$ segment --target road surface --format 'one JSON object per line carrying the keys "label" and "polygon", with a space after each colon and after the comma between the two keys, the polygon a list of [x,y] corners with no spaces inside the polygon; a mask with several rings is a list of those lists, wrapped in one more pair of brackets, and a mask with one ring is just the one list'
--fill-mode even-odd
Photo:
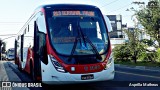
{"label": "road surface", "polygon": [[[14,64],[13,61],[0,61],[0,81],[2,81],[0,85],[0,90],[129,90],[136,90],[134,89],[143,90],[160,90],[160,71],[152,69],[153,70],[148,70],[139,68],[131,67],[119,66],[115,66],[115,79],[112,81],[107,81],[91,83],[81,84],[63,85],[46,85],[41,83],[41,86],[32,88],[33,87],[25,87],[25,84],[27,83],[33,82],[30,78],[29,74],[28,74],[25,72],[21,72],[17,69],[17,65]],[[17,83],[21,83],[24,84],[23,88],[20,88],[15,86],[14,88],[4,87],[2,89],[2,82],[4,82],[5,81],[11,81],[13,85],[13,82]],[[6,85],[5,83],[4,85]]]}

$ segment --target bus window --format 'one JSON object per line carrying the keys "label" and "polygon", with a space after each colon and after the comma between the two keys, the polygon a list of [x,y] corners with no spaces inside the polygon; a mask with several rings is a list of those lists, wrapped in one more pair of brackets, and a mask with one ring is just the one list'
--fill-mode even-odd
{"label": "bus window", "polygon": [[[50,15],[50,12],[47,19],[48,21],[48,27],[50,31],[50,32],[51,43],[56,52],[61,54],[70,56],[72,52],[73,51],[74,51],[73,55],[92,55],[97,54],[94,52],[98,52],[98,54],[104,54],[108,47],[108,36],[106,30],[105,25],[103,21],[103,16],[99,16],[99,13],[96,11],[81,11],[78,13],[76,11],[68,11],[68,14],[74,13],[73,14],[77,13],[76,15],[67,15],[62,12],[64,11],[60,11],[58,12],[53,10],[51,14],[53,14],[54,15]],[[75,46],[75,42],[78,38],[77,45]],[[73,50],[73,48],[74,46],[75,48],[75,50]],[[90,13],[91,14],[86,14],[86,13]],[[79,15],[80,12],[81,15]],[[84,17],[83,15],[84,13]],[[54,14],[55,13],[57,14]]]}

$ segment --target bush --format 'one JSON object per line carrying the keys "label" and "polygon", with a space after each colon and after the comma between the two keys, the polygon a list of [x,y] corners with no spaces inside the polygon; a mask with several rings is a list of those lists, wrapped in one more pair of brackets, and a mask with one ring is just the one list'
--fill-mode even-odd
{"label": "bush", "polygon": [[148,61],[147,53],[146,52],[142,52],[139,56],[138,60],[143,61]]}
{"label": "bush", "polygon": [[128,45],[120,45],[116,46],[113,50],[113,54],[114,60],[119,61],[130,61],[130,57],[131,55],[129,47],[126,46]]}
{"label": "bush", "polygon": [[156,62],[157,56],[156,52],[142,52],[139,56],[139,58],[137,58],[141,61],[148,62]]}
{"label": "bush", "polygon": [[153,46],[154,45],[154,41],[152,40],[147,39],[144,39],[140,41],[149,46]]}
{"label": "bush", "polygon": [[148,60],[152,62],[156,62],[157,55],[156,52],[149,52],[151,53],[147,53]]}
{"label": "bush", "polygon": [[157,62],[159,62],[160,64],[160,48],[159,48],[156,53],[157,55]]}

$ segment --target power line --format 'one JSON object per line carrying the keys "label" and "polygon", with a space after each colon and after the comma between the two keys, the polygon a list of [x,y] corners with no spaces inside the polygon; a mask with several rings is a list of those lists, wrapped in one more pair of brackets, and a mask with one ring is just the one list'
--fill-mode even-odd
{"label": "power line", "polygon": [[109,12],[108,13],[114,12],[124,8],[132,4],[128,4],[122,7]]}
{"label": "power line", "polygon": [[2,39],[2,41],[6,39],[12,38],[16,36],[12,36]]}
{"label": "power line", "polygon": [[95,0],[95,2],[99,3],[99,1],[100,0],[96,1],[98,0]]}
{"label": "power line", "polygon": [[113,3],[118,1],[119,0],[115,0],[102,6],[99,8],[102,8]]}
{"label": "power line", "polygon": [[1,35],[0,36],[15,36],[17,34],[3,34]]}
{"label": "power line", "polygon": [[21,23],[21,24],[25,22],[0,22],[1,23],[8,23],[6,24],[11,23],[13,23],[18,24],[16,23]]}
{"label": "power line", "polygon": [[1,36],[9,36],[9,37],[2,39],[0,39],[0,40],[4,41],[3,40],[15,37],[17,35],[15,34],[2,34],[4,35],[0,35]]}

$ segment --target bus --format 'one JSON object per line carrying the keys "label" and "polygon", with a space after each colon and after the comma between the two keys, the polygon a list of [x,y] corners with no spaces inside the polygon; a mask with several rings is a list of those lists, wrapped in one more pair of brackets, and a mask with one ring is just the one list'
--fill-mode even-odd
{"label": "bus", "polygon": [[19,71],[23,70],[27,72],[31,77],[35,81],[39,80],[43,83],[48,84],[61,84],[80,83],[101,81],[110,80],[114,79],[114,61],[111,54],[111,46],[110,39],[108,33],[108,25],[104,18],[104,17],[99,8],[93,5],[75,4],[50,4],[46,5],[42,5],[38,7],[25,24],[18,33],[15,39],[15,63],[17,64]]}
{"label": "bus", "polygon": [[6,59],[9,60],[14,60],[14,48],[11,48],[7,50],[6,53]]}

